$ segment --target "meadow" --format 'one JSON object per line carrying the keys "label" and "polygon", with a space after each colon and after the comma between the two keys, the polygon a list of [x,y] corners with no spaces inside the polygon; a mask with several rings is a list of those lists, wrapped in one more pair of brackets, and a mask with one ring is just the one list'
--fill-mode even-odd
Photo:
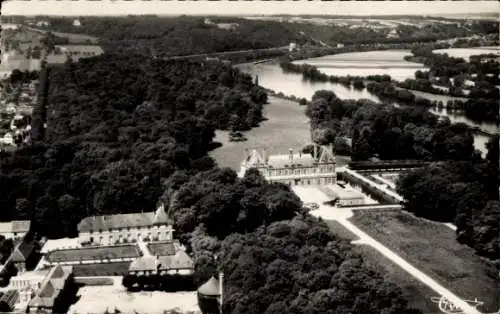
{"label": "meadow", "polygon": [[350,220],[357,226],[378,241],[382,243],[401,257],[463,299],[472,300],[476,298],[484,303],[484,307],[477,308],[484,312],[490,312],[497,311],[500,307],[500,286],[498,282],[498,272],[495,267],[475,254],[473,250],[457,242],[455,232],[450,228],[442,224],[431,222],[414,216],[403,211],[380,211],[358,210]]}

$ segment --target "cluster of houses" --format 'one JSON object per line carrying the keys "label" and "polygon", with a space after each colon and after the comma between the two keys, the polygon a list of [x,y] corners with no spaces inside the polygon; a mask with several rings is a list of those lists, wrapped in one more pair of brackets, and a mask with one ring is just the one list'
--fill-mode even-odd
{"label": "cluster of houses", "polygon": [[[129,245],[134,242],[143,253],[131,261],[128,271],[122,275],[144,276],[155,275],[174,275],[189,276],[194,273],[194,262],[179,242],[173,239],[172,221],[166,214],[164,206],[160,205],[156,211],[149,212],[85,217],[78,225],[79,235],[77,239],[78,246],[72,248],[73,251],[89,248],[97,248],[102,251],[108,248],[115,249],[121,245]],[[81,261],[45,263],[43,254],[65,249],[52,246],[49,251],[41,249],[39,244],[30,234],[30,221],[12,221],[0,223],[0,235],[14,241],[14,248],[4,264],[0,266],[0,274],[5,277],[4,286],[0,288],[0,311],[37,312],[43,310],[45,314],[56,310],[62,301],[61,296],[67,294],[67,289],[74,286],[74,270],[75,264],[81,264]],[[161,250],[147,251],[150,244],[160,245]]]}
{"label": "cluster of houses", "polygon": [[14,242],[14,247],[10,255],[0,267],[0,275],[3,285],[0,289],[0,311],[5,312],[9,312],[40,313],[40,310],[50,314],[53,310],[57,311],[57,307],[63,297],[67,287],[71,285],[73,279],[71,267],[56,266],[45,270],[31,270],[36,264],[39,258],[39,245],[30,233],[30,229],[31,225],[30,221],[12,221],[0,223],[0,235],[6,239],[10,239]]}
{"label": "cluster of houses", "polygon": [[31,126],[31,117],[34,103],[36,102],[36,96],[37,82],[35,81],[28,84],[22,84],[9,91],[3,88],[0,88],[0,150],[8,150],[15,149],[17,146],[30,140]]}

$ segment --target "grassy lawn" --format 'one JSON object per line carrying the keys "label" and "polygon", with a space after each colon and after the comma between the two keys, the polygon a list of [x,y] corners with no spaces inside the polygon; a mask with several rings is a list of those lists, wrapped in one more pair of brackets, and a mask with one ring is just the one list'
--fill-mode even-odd
{"label": "grassy lawn", "polygon": [[118,258],[130,258],[137,257],[141,256],[141,252],[137,246],[133,245],[125,245],[121,246],[100,247],[92,248],[73,249],[63,250],[57,250],[51,252],[46,255],[47,260],[51,262],[68,261],[91,260],[107,259]]}
{"label": "grassy lawn", "polygon": [[383,274],[386,280],[395,284],[401,288],[404,296],[408,301],[410,306],[420,310],[425,314],[437,314],[441,313],[437,304],[432,302],[430,298],[436,296],[436,293],[431,289],[413,277],[397,265],[370,246],[366,245],[355,245],[355,251],[361,254],[366,263]]}
{"label": "grassy lawn", "polygon": [[173,243],[174,242],[165,242],[161,243],[151,243],[147,244],[147,247],[151,254],[157,256],[166,256],[175,255],[176,251],[175,247]]}
{"label": "grassy lawn", "polygon": [[334,220],[324,220],[324,221],[328,226],[331,232],[335,235],[341,238],[343,238],[352,241],[358,240],[359,238],[348,230],[338,222]]}
{"label": "grassy lawn", "polygon": [[127,273],[131,262],[114,262],[112,263],[88,264],[73,265],[73,270],[75,278],[76,277],[93,276],[121,276]]}
{"label": "grassy lawn", "polygon": [[486,304],[479,309],[484,312],[494,312],[500,308],[500,285],[498,274],[494,267],[475,255],[472,249],[459,244],[455,238],[455,232],[446,226],[415,217],[405,212],[397,211],[380,211],[358,210],[350,220],[374,238],[385,245],[413,265],[454,293],[465,299],[472,300],[476,298]]}
{"label": "grassy lawn", "polygon": [[[371,247],[366,245],[355,245],[354,247],[356,252],[360,253],[367,264],[385,275],[386,280],[392,282],[397,285],[402,289],[404,297],[408,300],[411,307],[419,309],[426,314],[436,314],[441,313],[436,305],[429,299],[435,295],[434,291],[418,281],[401,268],[385,257],[380,253]],[[358,239],[358,237],[342,226],[339,222],[330,220],[324,220],[329,227],[332,233],[339,237],[353,241]]]}

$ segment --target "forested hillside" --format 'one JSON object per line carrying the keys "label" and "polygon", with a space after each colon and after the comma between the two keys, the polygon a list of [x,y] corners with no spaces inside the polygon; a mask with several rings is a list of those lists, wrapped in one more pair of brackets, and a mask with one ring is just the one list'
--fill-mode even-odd
{"label": "forested hillside", "polygon": [[[475,21],[465,28],[462,20],[455,23],[426,22],[421,25],[410,23],[406,25],[396,24],[393,29],[375,27],[380,25],[371,21],[338,20],[335,24],[330,23],[327,17],[323,23],[319,23],[313,19],[300,22],[248,19],[233,17],[211,17],[205,24],[205,17],[187,16],[174,17],[162,16],[125,16],[121,17],[80,17],[81,26],[73,26],[73,19],[62,17],[42,17],[51,23],[46,29],[52,31],[82,34],[99,37],[100,43],[106,51],[123,51],[157,55],[182,55],[213,52],[279,47],[287,45],[291,42],[315,46],[334,45],[338,43],[351,44],[399,43],[422,42],[481,34],[498,33],[498,23],[487,21]],[[387,36],[392,29],[399,35],[394,38]]]}

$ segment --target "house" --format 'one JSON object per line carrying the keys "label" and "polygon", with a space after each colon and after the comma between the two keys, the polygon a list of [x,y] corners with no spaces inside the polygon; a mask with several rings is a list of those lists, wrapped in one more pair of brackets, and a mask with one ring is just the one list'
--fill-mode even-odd
{"label": "house", "polygon": [[339,207],[350,206],[356,206],[363,205],[365,199],[363,194],[354,190],[344,188],[338,185],[331,185],[326,188],[330,190],[326,194],[333,197],[337,199],[337,203]]}
{"label": "house", "polygon": [[48,268],[43,270],[29,271],[21,273],[15,276],[11,277],[9,285],[9,288],[21,291],[36,290],[44,279],[46,278],[50,271]]}
{"label": "house", "polygon": [[291,148],[288,154],[280,154],[267,156],[266,151],[260,152],[253,148],[251,153],[247,150],[238,176],[243,177],[248,169],[253,168],[257,169],[269,182],[279,182],[290,185],[317,185],[334,184],[336,181],[335,158],[333,151],[332,146],[322,146],[320,151],[318,151],[318,146],[314,144],[314,150],[313,154],[299,152],[295,153]]}
{"label": "house", "polygon": [[128,243],[140,241],[167,241],[173,239],[173,235],[172,220],[168,217],[162,204],[156,211],[152,212],[124,214],[97,216],[93,216],[85,218],[78,224],[79,238],[80,245],[113,245],[119,243]]}
{"label": "house", "polygon": [[22,241],[16,245],[14,249],[9,258],[10,262],[17,268],[18,272],[24,272],[33,265],[35,254],[35,246],[33,243],[29,243]]}
{"label": "house", "polygon": [[76,27],[80,27],[82,25],[79,19],[75,19],[72,24],[72,25]]}
{"label": "house", "polygon": [[164,275],[183,275],[185,276],[194,274],[194,262],[184,250],[177,250],[174,255],[158,256],[145,256],[138,258],[131,263],[129,269],[129,275],[151,275],[155,274]]}
{"label": "house", "polygon": [[289,44],[289,52],[293,52],[297,50],[297,46],[296,43],[292,42]]}
{"label": "house", "polygon": [[0,296],[0,312],[3,313],[10,312],[14,310],[15,306],[19,299],[19,292],[16,290],[8,290]]}
{"label": "house", "polygon": [[[15,220],[8,222],[0,222],[0,234],[6,238],[11,238],[14,240],[23,239],[25,235],[30,231],[31,222],[27,220]],[[10,134],[10,138],[12,138],[12,144],[13,142],[12,134],[8,133],[4,137],[4,142],[7,135]]]}
{"label": "house", "polygon": [[57,265],[52,268],[43,280],[33,292],[32,297],[28,304],[28,313],[56,313],[60,312],[58,309],[59,305],[64,302],[66,293],[73,282],[73,271],[72,266],[61,266]]}

